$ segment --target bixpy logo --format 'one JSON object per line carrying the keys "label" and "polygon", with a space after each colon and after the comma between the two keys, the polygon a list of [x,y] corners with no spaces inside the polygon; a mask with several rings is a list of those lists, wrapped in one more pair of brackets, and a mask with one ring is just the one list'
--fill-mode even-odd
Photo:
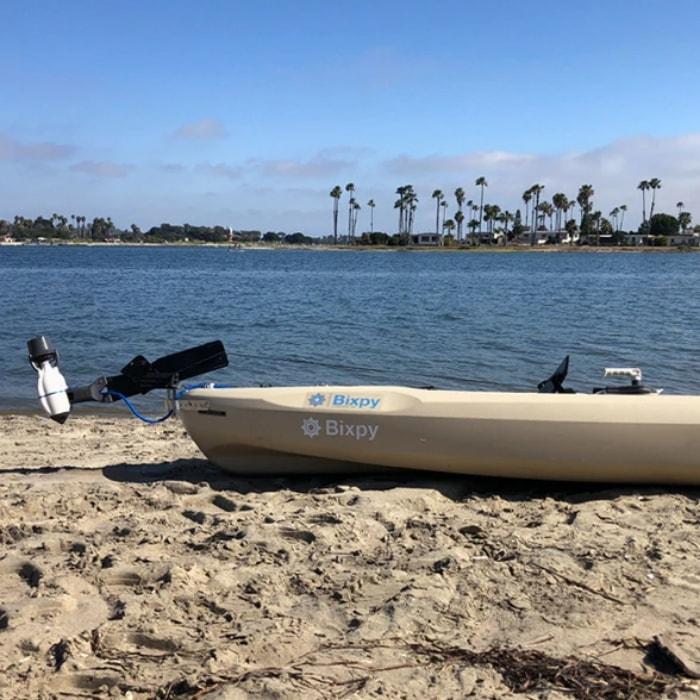
{"label": "bixpy logo", "polygon": [[358,409],[368,409],[373,410],[378,408],[381,402],[380,398],[365,396],[353,396],[349,394],[339,393],[324,394],[319,392],[308,396],[307,401],[308,405],[312,407],[328,407]]}
{"label": "bixpy logo", "polygon": [[323,435],[330,437],[348,438],[360,441],[362,440],[373,441],[376,437],[379,429],[379,425],[349,423],[341,420],[329,419],[321,421],[313,417],[309,417],[304,419],[301,425],[302,431],[306,437],[313,439]]}

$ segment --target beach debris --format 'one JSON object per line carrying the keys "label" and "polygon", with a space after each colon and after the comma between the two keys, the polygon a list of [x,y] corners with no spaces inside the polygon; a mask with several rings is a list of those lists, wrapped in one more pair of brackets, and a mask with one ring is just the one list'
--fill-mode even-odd
{"label": "beach debris", "polygon": [[168,480],[163,482],[163,486],[173,493],[180,495],[193,495],[198,493],[200,489],[199,485],[184,481]]}
{"label": "beach debris", "polygon": [[678,640],[670,635],[658,635],[647,645],[645,661],[658,670],[668,674],[681,675],[694,679],[700,679],[700,656],[696,655],[692,657],[689,651],[683,648]]}
{"label": "beach debris", "polygon": [[[221,674],[172,682],[160,688],[154,697],[166,699],[177,697],[200,698],[223,686],[237,685],[254,678],[285,678],[308,689],[315,686],[335,690],[333,697],[343,697],[364,687],[382,673],[429,666],[443,667],[448,664],[462,666],[466,669],[477,667],[491,668],[500,675],[503,683],[513,693],[534,693],[558,690],[577,700],[617,700],[661,698],[681,685],[675,680],[656,674],[640,674],[598,661],[568,656],[559,658],[537,650],[500,646],[495,646],[480,652],[464,648],[445,646],[435,643],[408,643],[398,641],[394,644],[378,642],[328,645],[302,655],[286,666],[250,669],[241,674]],[[374,666],[348,657],[348,652],[370,653],[376,650],[402,652],[408,656],[388,665]],[[346,678],[330,673],[332,668],[345,668],[351,675]],[[327,652],[342,653],[342,656],[326,658]]]}
{"label": "beach debris", "polygon": [[32,588],[37,588],[43,576],[43,572],[36,566],[30,562],[25,562],[20,567],[17,573],[26,584]]}
{"label": "beach debris", "polygon": [[206,514],[200,511],[196,511],[188,509],[182,512],[182,515],[188,519],[200,525],[205,523],[207,519]]}
{"label": "beach debris", "polygon": [[213,505],[226,512],[234,512],[238,510],[238,506],[234,501],[227,497],[220,494],[216,494],[212,500]]}
{"label": "beach debris", "polygon": [[[420,662],[407,662],[399,666],[408,667],[414,665],[421,666],[427,663],[441,666],[445,664],[463,664],[469,667],[490,667],[499,673],[505,685],[514,693],[529,693],[555,689],[564,690],[578,700],[621,700],[631,698],[658,698],[678,686],[675,680],[666,678],[658,674],[643,675],[603,662],[571,656],[555,657],[538,650],[503,646],[494,646],[483,651],[447,646],[434,642],[385,644],[379,642],[351,645],[332,645],[327,648],[337,651],[361,650],[368,651],[378,648],[402,650],[420,658]],[[391,668],[380,668],[364,667],[370,674],[398,668],[398,665]],[[324,661],[323,666],[332,665]]]}
{"label": "beach debris", "polygon": [[590,593],[604,598],[620,605],[625,605],[624,601],[606,592],[591,587],[581,581],[576,580],[561,573],[551,568],[533,561],[529,563],[536,568],[546,572],[558,579],[570,585],[577,587]]}
{"label": "beach debris", "polygon": [[68,642],[63,639],[49,647],[49,655],[55,670],[59,671],[70,655],[70,648]]}

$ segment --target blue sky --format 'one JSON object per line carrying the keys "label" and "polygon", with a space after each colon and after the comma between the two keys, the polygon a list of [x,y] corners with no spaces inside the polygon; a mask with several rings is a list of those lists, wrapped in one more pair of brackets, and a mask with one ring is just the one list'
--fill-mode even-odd
{"label": "blue sky", "polygon": [[371,197],[377,201],[375,229],[394,230],[393,192],[399,184],[413,183],[420,195],[419,228],[430,229],[434,213],[429,193],[436,187],[449,192],[461,184],[475,198],[474,178],[486,175],[489,200],[511,210],[521,205],[520,193],[536,181],[546,184],[545,196],[560,190],[571,197],[582,182],[594,184],[596,206],[604,211],[625,202],[632,222],[641,218],[638,180],[661,177],[658,208],[673,211],[678,200],[700,208],[700,93],[696,88],[700,5],[690,0],[580,3],[542,2],[358,2],[342,5],[325,2],[41,2],[23,3],[0,0],[3,33],[0,43],[0,217],[59,213],[110,216],[119,224],[196,223],[324,234],[330,228],[330,187],[353,181],[361,204]]}

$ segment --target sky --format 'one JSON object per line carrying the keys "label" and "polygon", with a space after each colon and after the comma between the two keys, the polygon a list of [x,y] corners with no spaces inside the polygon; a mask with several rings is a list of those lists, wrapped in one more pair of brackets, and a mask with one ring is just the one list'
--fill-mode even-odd
{"label": "sky", "polygon": [[700,220],[700,94],[697,86],[700,4],[693,0],[592,0],[586,3],[444,0],[439,3],[358,0],[348,4],[308,1],[121,0],[117,3],[0,0],[0,219],[54,213],[110,217],[121,227],[185,223],[325,235],[332,229],[330,188],[353,181],[362,209],[357,231],[369,229],[367,200],[375,199],[374,230],[396,231],[397,217],[393,207],[396,187],[412,183],[418,194],[417,230],[434,229],[434,188],[449,194],[448,218],[455,206],[451,193],[459,186],[477,200],[476,177],[487,177],[486,200],[512,211],[522,206],[521,193],[535,183],[545,184],[544,197],[560,191],[573,198],[582,183],[594,185],[594,207],[606,213],[615,206],[628,205],[626,225],[641,221],[642,198],[636,187],[641,179],[661,178],[656,210],[675,213],[678,200]]}

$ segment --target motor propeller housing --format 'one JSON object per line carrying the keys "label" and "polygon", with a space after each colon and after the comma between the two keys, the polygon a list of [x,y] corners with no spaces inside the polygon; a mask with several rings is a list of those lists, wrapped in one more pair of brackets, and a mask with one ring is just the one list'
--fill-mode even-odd
{"label": "motor propeller housing", "polygon": [[39,399],[43,408],[50,418],[60,423],[64,423],[70,414],[71,406],[68,396],[68,387],[65,380],[60,371],[58,364],[58,354],[52,343],[44,336],[39,336],[27,342],[30,363],[38,373],[37,388]]}

